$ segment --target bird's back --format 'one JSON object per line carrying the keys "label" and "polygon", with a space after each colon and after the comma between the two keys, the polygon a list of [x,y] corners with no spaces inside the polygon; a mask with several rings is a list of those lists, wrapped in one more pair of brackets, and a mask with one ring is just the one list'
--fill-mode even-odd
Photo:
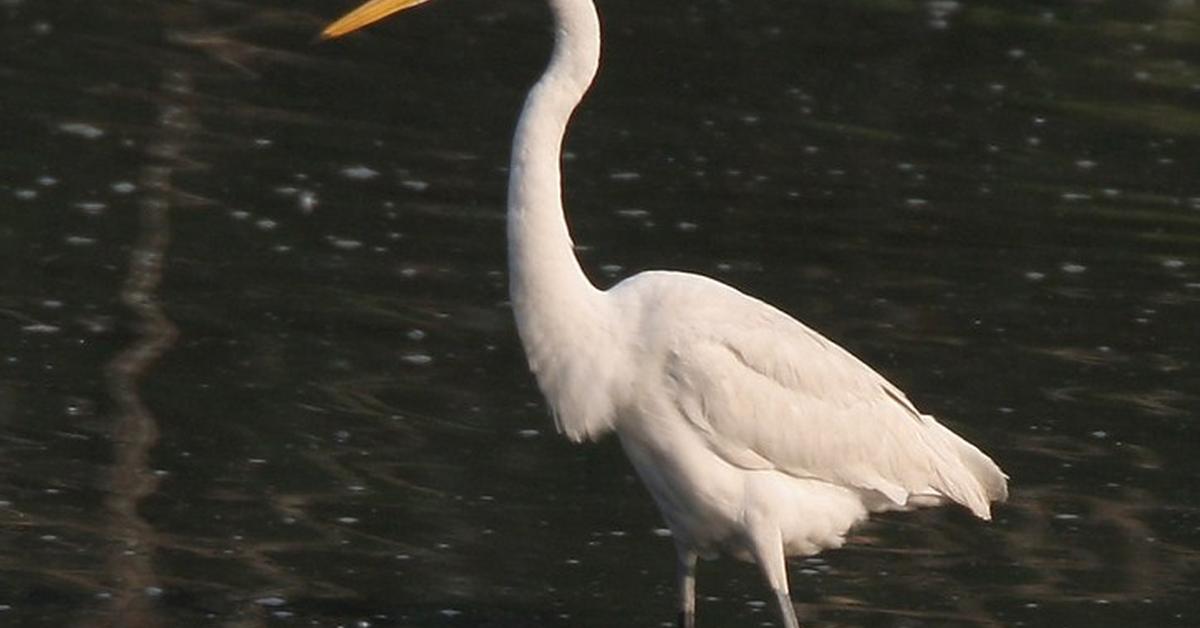
{"label": "bird's back", "polygon": [[[631,339],[629,363],[635,364],[627,415],[617,419],[618,431],[622,421],[676,421],[685,424],[721,462],[749,471],[771,471],[791,477],[823,482],[855,491],[869,510],[921,506],[928,497],[957,501],[982,518],[990,518],[990,503],[1007,497],[1007,477],[984,453],[927,415],[921,414],[900,390],[844,349],[777,309],[715,280],[687,273],[651,272],[634,276],[608,291],[622,337]],[[672,416],[644,416],[637,408],[660,407],[665,402]]]}

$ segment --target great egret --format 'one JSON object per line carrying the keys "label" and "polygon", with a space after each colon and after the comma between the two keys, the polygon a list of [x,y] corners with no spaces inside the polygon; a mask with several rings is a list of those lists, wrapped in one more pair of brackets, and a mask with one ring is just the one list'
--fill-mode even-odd
{"label": "great egret", "polygon": [[[958,502],[982,519],[990,519],[990,503],[1007,497],[1007,476],[980,450],[916,409],[901,391],[844,349],[779,310],[708,277],[679,272],[643,271],[602,292],[587,279],[574,254],[562,204],[560,165],[561,145],[569,118],[594,79],[600,59],[600,23],[592,0],[548,0],[555,23],[555,45],[549,66],[528,94],[513,139],[508,198],[507,227],[511,303],[530,367],[551,408],[559,431],[576,443],[614,432],[671,529],[678,553],[679,621],[681,628],[694,627],[695,559],[725,553],[757,563],[775,594],[786,628],[799,628],[788,590],[785,556],[808,555],[843,544],[846,531],[875,511],[909,508],[947,500]],[[371,0],[325,28],[324,38],[340,36],[427,0]]]}

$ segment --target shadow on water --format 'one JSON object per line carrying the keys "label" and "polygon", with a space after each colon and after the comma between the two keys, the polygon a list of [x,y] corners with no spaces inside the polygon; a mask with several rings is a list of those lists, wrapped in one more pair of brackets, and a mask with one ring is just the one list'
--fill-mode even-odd
{"label": "shadow on water", "polygon": [[[279,1],[60,5],[0,1],[0,152],[0,458],[0,624],[25,626],[324,625],[451,626],[655,626],[672,619],[671,545],[651,504],[613,443],[577,449],[559,441],[525,370],[506,303],[502,217],[508,141],[515,113],[550,44],[540,3],[441,2],[338,45],[310,46],[311,35],[341,7]],[[566,144],[567,202],[584,263],[602,285],[647,267],[703,271],[780,305],[876,365],[923,406],[990,451],[1013,477],[1013,498],[988,525],[952,509],[889,515],[862,527],[847,548],[792,564],[793,592],[807,626],[1195,626],[1200,555],[1197,443],[1200,186],[1193,175],[1200,150],[1200,11],[1195,2],[956,2],[644,3],[603,1],[606,65]],[[703,625],[769,625],[776,620],[754,568],[727,561],[700,565],[700,615]]]}

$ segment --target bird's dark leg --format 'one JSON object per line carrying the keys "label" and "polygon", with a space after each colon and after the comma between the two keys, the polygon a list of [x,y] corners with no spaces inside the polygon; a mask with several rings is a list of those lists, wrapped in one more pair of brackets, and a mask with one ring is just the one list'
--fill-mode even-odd
{"label": "bird's dark leg", "polygon": [[678,555],[677,568],[679,603],[678,628],[695,628],[695,569],[697,558],[696,552],[681,546],[677,546]]}

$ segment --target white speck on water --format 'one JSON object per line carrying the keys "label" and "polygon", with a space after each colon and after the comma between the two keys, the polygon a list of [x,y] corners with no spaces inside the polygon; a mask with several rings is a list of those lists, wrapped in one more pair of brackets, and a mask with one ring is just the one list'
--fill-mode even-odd
{"label": "white speck on water", "polygon": [[907,198],[904,202],[907,207],[914,208],[919,208],[928,205],[928,201],[926,199],[916,198]]}
{"label": "white speck on water", "polygon": [[647,210],[641,209],[630,208],[628,209],[621,209],[616,211],[616,214],[621,217],[630,218],[645,218],[650,216],[650,214]]}
{"label": "white speck on water", "polygon": [[1091,200],[1091,195],[1082,193],[1072,192],[1064,192],[1060,197],[1062,200],[1070,202],[1078,202]]}
{"label": "white speck on water", "polygon": [[699,229],[696,223],[685,221],[680,221],[676,226],[679,231],[684,232],[693,232]]}
{"label": "white speck on water", "polygon": [[523,438],[529,439],[530,438],[534,438],[540,435],[540,431],[536,429],[522,429],[517,431],[517,435]]}
{"label": "white speck on water", "polygon": [[629,171],[622,171],[610,174],[610,179],[614,181],[619,181],[626,182],[639,180],[641,177],[640,173]]}
{"label": "white speck on water", "polygon": [[1108,436],[1107,432],[1098,430],[1090,433],[1093,438],[1102,439],[1106,438]]}
{"label": "white speck on water", "polygon": [[1012,48],[1007,51],[1007,56],[1012,59],[1020,59],[1025,57],[1026,53],[1023,49],[1019,48]]}
{"label": "white speck on water", "polygon": [[1061,265],[1060,269],[1064,272],[1072,274],[1079,274],[1084,272],[1088,269],[1085,265],[1069,262]]}
{"label": "white speck on water", "polygon": [[1031,281],[1040,281],[1044,279],[1046,275],[1044,273],[1036,271],[1030,271],[1025,273],[1025,277]]}
{"label": "white speck on water", "polygon": [[38,197],[38,192],[32,189],[22,188],[14,191],[14,197],[20,200],[32,200]]}
{"label": "white speck on water", "polygon": [[1163,261],[1162,264],[1165,268],[1173,270],[1177,270],[1182,268],[1186,265],[1184,261],[1179,259],[1169,259]]}
{"label": "white speck on water", "polygon": [[426,354],[416,353],[401,355],[401,360],[406,363],[419,366],[427,365],[433,362],[433,357]]}
{"label": "white speck on water", "polygon": [[106,203],[95,201],[83,201],[75,203],[74,207],[89,215],[97,215],[103,212],[107,207]]}
{"label": "white speck on water", "polygon": [[52,176],[44,175],[37,178],[36,181],[37,184],[44,187],[50,187],[58,184],[59,180]]}
{"label": "white speck on water", "polygon": [[137,187],[134,183],[126,181],[119,181],[110,185],[110,190],[118,194],[129,194],[135,191]]}
{"label": "white speck on water", "polygon": [[65,243],[72,246],[89,246],[93,245],[98,241],[94,238],[85,236],[71,235],[64,238]]}
{"label": "white speck on water", "polygon": [[254,147],[262,148],[269,147],[273,145],[273,140],[266,138],[257,138],[253,141]]}
{"label": "white speck on water", "polygon": [[278,596],[266,596],[255,600],[255,603],[261,606],[268,607],[278,607],[288,604],[285,598]]}
{"label": "white speck on water", "polygon": [[600,270],[605,273],[611,275],[619,273],[622,269],[622,266],[618,264],[604,264],[600,266]]}
{"label": "white speck on water", "polygon": [[164,593],[164,589],[160,587],[154,586],[150,586],[143,589],[144,594],[151,597],[159,597]]}
{"label": "white speck on water", "polygon": [[344,177],[355,180],[369,180],[379,176],[380,172],[366,165],[359,164],[359,165],[350,166],[343,168],[340,172]]}
{"label": "white speck on water", "polygon": [[105,135],[105,130],[90,124],[79,122],[69,122],[58,125],[58,131],[65,133],[78,136],[90,140],[95,140]]}
{"label": "white speck on water", "polygon": [[56,541],[59,537],[56,535],[51,534],[47,534],[39,537],[41,541]]}
{"label": "white speck on water", "polygon": [[306,190],[301,192],[297,196],[297,207],[304,213],[310,213],[315,210],[319,203],[316,193],[311,191]]}
{"label": "white speck on water", "polygon": [[34,324],[23,326],[21,330],[28,333],[45,334],[49,334],[58,333],[61,329],[60,327],[52,325],[37,323],[39,324]]}
{"label": "white speck on water", "polygon": [[1053,516],[1057,520],[1070,521],[1077,520],[1081,517],[1077,514],[1065,513],[1060,513]]}
{"label": "white speck on water", "polygon": [[1090,170],[1096,167],[1097,163],[1096,161],[1086,159],[1076,160],[1075,165],[1076,167],[1083,170]]}
{"label": "white speck on water", "polygon": [[427,333],[422,330],[418,329],[411,329],[406,333],[406,337],[411,340],[416,341],[420,341],[426,338]]}
{"label": "white speck on water", "polygon": [[672,535],[671,531],[667,528],[663,528],[655,528],[651,531],[654,536],[666,538],[667,537],[671,537]]}
{"label": "white speck on water", "polygon": [[274,230],[278,225],[277,221],[271,219],[265,218],[259,220],[255,222],[255,226],[262,230],[267,231]]}
{"label": "white speck on water", "polygon": [[353,239],[330,236],[328,240],[332,246],[341,250],[355,250],[360,248],[364,245],[361,241]]}
{"label": "white speck on water", "polygon": [[242,210],[233,210],[228,213],[233,219],[238,220],[245,220],[250,217],[250,213],[246,211]]}
{"label": "white speck on water", "polygon": [[267,464],[268,460],[264,458],[247,458],[247,463],[251,464],[260,465]]}
{"label": "white speck on water", "polygon": [[366,491],[366,487],[362,485],[350,485],[346,488],[351,492],[362,492]]}
{"label": "white speck on water", "polygon": [[421,180],[413,179],[407,179],[399,181],[401,186],[409,190],[416,192],[422,192],[426,190],[430,187],[429,183]]}
{"label": "white speck on water", "polygon": [[757,609],[761,609],[766,607],[766,602],[761,600],[748,600],[745,604],[749,607]]}
{"label": "white speck on water", "polygon": [[438,614],[448,618],[453,618],[462,615],[462,611],[455,609],[441,609]]}
{"label": "white speck on water", "polygon": [[997,93],[1001,93],[1005,91],[1006,87],[1003,83],[992,83],[987,86],[990,92]]}
{"label": "white speck on water", "polygon": [[346,524],[355,524],[359,522],[359,518],[347,516],[345,517],[340,517],[335,520],[339,523]]}

